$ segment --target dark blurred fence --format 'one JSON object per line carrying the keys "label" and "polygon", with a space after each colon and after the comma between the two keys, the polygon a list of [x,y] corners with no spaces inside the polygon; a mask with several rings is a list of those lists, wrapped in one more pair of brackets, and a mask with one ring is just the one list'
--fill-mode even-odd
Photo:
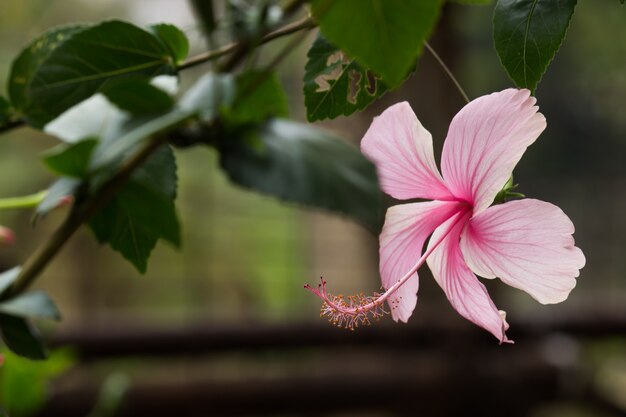
{"label": "dark blurred fence", "polygon": [[[511,335],[518,344],[498,346],[497,341],[481,330],[470,326],[458,328],[434,324],[423,326],[379,325],[352,332],[339,330],[324,323],[277,325],[268,324],[227,326],[201,325],[171,328],[122,325],[115,323],[99,328],[78,328],[55,335],[52,345],[73,345],[84,366],[113,358],[151,357],[165,363],[185,358],[193,363],[210,357],[216,360],[234,354],[255,358],[270,367],[282,357],[292,355],[297,363],[313,362],[308,371],[273,375],[252,370],[243,378],[216,378],[209,369],[204,377],[181,380],[162,378],[132,384],[123,399],[116,416],[178,416],[324,416],[350,412],[352,416],[460,416],[464,415],[497,416],[528,416],[541,405],[558,401],[573,402],[604,416],[624,416],[626,412],[599,393],[593,383],[592,369],[584,367],[576,354],[579,344],[589,340],[626,334],[626,316],[589,315],[568,319],[512,323]],[[98,384],[91,382],[68,388],[57,388],[55,394],[38,417],[86,416],[97,398]]]}

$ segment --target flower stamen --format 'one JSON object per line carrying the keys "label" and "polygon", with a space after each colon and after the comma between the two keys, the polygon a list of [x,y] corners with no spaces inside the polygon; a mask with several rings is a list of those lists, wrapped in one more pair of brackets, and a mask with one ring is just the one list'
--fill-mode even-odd
{"label": "flower stamen", "polygon": [[[325,317],[335,326],[352,330],[363,325],[370,325],[373,321],[377,321],[383,316],[390,313],[385,309],[385,302],[392,295],[414,275],[432,253],[444,240],[455,227],[471,210],[471,206],[463,206],[456,214],[456,218],[449,224],[447,229],[428,248],[413,267],[401,278],[384,292],[366,296],[363,293],[351,296],[335,295],[328,293],[326,289],[326,281],[321,277],[317,289],[307,284],[303,287],[325,301],[321,308],[320,317]],[[392,309],[397,308],[393,304],[397,305],[400,301],[392,299],[390,303]]]}

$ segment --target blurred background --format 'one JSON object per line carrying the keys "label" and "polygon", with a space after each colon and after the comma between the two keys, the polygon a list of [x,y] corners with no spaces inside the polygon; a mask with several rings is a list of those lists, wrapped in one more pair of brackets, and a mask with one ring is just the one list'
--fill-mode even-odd
{"label": "blurred background", "polygon": [[[176,151],[179,168],[179,214],[183,224],[183,251],[160,244],[153,254],[145,277],[108,247],[99,247],[87,229],[76,235],[36,284],[50,293],[62,310],[63,321],[58,324],[41,323],[55,352],[47,363],[30,362],[8,355],[0,372],[0,402],[14,416],[366,416],[493,416],[626,416],[626,173],[626,9],[614,0],[580,1],[565,41],[537,91],[538,102],[549,123],[546,132],[527,152],[514,173],[521,193],[559,205],[576,224],[576,244],[584,250],[588,262],[566,303],[542,307],[525,294],[496,280],[485,282],[497,306],[507,311],[515,345],[499,346],[491,335],[466,321],[454,311],[426,268],[420,272],[420,300],[408,326],[388,320],[356,332],[346,332],[318,319],[319,301],[301,288],[324,275],[334,293],[370,292],[379,289],[377,237],[350,220],[285,204],[231,185],[217,165],[214,151],[199,147]],[[6,80],[11,61],[32,38],[52,26],[71,22],[123,18],[140,25],[169,21],[186,30],[196,54],[206,48],[188,2],[171,0],[1,0],[0,5],[0,80]],[[475,7],[447,4],[431,43],[456,74],[471,98],[512,86],[498,60],[491,39],[492,6]],[[437,159],[450,121],[465,102],[432,57],[426,52],[413,75],[400,90],[390,93],[362,113],[319,124],[357,144],[373,118],[391,104],[407,99],[434,138]],[[0,139],[0,198],[44,190],[53,178],[40,161],[40,153],[58,141],[31,129],[19,129]],[[0,250],[0,267],[3,271],[23,261],[58,225],[65,213],[54,213],[32,229],[28,211],[0,212],[0,223],[16,230],[17,245]],[[301,76],[313,33],[280,67],[279,75],[290,100],[292,118],[305,121]],[[182,75],[183,90],[207,68],[197,68]],[[270,58],[286,41],[281,39],[261,49]]]}

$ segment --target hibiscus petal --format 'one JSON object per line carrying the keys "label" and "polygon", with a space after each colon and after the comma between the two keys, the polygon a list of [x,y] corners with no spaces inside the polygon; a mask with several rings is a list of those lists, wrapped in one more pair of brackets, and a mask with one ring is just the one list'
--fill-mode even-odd
{"label": "hibiscus petal", "polygon": [[499,277],[505,283],[526,292],[541,303],[546,304],[564,301],[576,284],[576,278],[585,263],[585,258],[581,250],[574,246],[574,225],[561,209],[549,203],[532,199],[523,199],[491,207],[471,219],[462,236],[461,249],[467,263],[476,274],[489,278]]}
{"label": "hibiscus petal", "polygon": [[466,105],[452,120],[442,154],[442,173],[449,190],[457,197],[471,203],[474,207],[474,213],[478,213],[489,206],[498,192],[504,185],[511,175],[513,170],[528,146],[532,144],[546,127],[545,117],[537,111],[536,100],[528,90],[507,89],[503,91],[478,98]]}
{"label": "hibiscus petal", "polygon": [[[466,221],[461,219],[453,228],[440,244],[433,251],[426,261],[435,279],[443,290],[452,305],[460,315],[489,331],[501,342],[511,342],[506,336],[505,331],[509,328],[504,318],[504,313],[498,310],[491,299],[485,287],[472,272],[465,263],[459,245],[460,235]],[[429,242],[429,247],[439,240],[450,227],[451,223],[456,220],[456,216],[435,230]]]}
{"label": "hibiscus petal", "polygon": [[[426,239],[436,228],[460,209],[460,204],[456,202],[448,202],[435,201],[399,205],[388,208],[384,225],[380,237],[380,273],[383,286],[386,290],[404,276],[415,264],[421,256],[424,243]],[[417,304],[418,276],[416,272],[413,277],[398,289],[388,300],[393,320],[407,322]]]}
{"label": "hibiscus petal", "polygon": [[386,193],[397,199],[406,199],[419,198],[441,200],[450,200],[452,196],[444,184],[436,165],[433,153],[432,136],[421,124],[407,102],[401,102],[390,107],[379,116],[375,118],[361,142],[361,151],[376,164],[382,188]]}

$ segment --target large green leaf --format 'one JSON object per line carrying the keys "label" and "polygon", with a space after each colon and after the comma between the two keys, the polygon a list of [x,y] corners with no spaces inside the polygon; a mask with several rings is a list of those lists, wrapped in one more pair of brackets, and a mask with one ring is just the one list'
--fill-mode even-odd
{"label": "large green leaf", "polygon": [[390,87],[395,87],[403,81],[421,53],[424,41],[428,38],[437,20],[443,1],[439,0],[311,0],[313,15],[317,20],[325,37],[342,50],[381,76]]}
{"label": "large green leaf", "polygon": [[387,91],[387,85],[368,69],[357,63],[355,59],[346,58],[342,52],[321,36],[318,36],[307,55],[308,59],[305,69],[304,82],[304,90],[305,104],[307,111],[307,119],[311,122],[328,118],[333,119],[340,115],[349,115],[368,106],[372,102]]}
{"label": "large green leaf", "polygon": [[[131,75],[139,75],[147,77],[174,72],[176,57],[171,55],[169,47],[151,33],[129,23],[117,20],[113,20],[90,26],[51,30],[23,52],[13,66],[10,79],[10,92],[14,103],[24,113],[31,124],[37,127],[41,127],[69,108],[94,94],[112,80]],[[45,46],[37,50],[38,42]]]}
{"label": "large green leaf", "polygon": [[234,101],[232,110],[228,115],[228,121],[235,124],[256,123],[264,121],[270,117],[288,117],[289,113],[287,98],[275,73],[271,72],[266,73],[255,71],[251,71],[238,75],[235,81],[236,87],[236,95]]}
{"label": "large green leaf", "polygon": [[221,147],[221,165],[232,181],[241,185],[288,201],[339,212],[352,216],[376,232],[382,224],[381,194],[378,185],[375,167],[353,146],[328,134],[305,125],[285,120],[276,119],[269,122],[259,132],[254,131],[240,138],[230,138]]}
{"label": "large green leaf", "polygon": [[494,17],[494,43],[502,64],[510,77],[519,88],[527,88],[534,92],[542,76],[558,50],[565,36],[571,18],[578,0],[499,0],[495,8]]}
{"label": "large green leaf", "polygon": [[60,314],[55,304],[48,296],[45,292],[37,290],[18,295],[5,301],[0,302],[0,313],[8,314],[14,316],[28,318],[43,318],[56,320],[60,320]]}
{"label": "large green leaf", "polygon": [[162,238],[177,246],[180,246],[180,228],[174,204],[176,193],[176,165],[173,153],[169,147],[162,147],[138,170],[113,200],[90,220],[90,225],[100,243],[107,243],[115,250],[119,252],[143,274],[147,268],[147,261],[158,240]]}
{"label": "large green leaf", "polygon": [[29,323],[26,319],[5,314],[0,314],[0,331],[2,335],[2,339],[10,350],[19,355],[32,359],[45,359],[47,356],[47,350],[44,345],[40,335],[36,328]]}

